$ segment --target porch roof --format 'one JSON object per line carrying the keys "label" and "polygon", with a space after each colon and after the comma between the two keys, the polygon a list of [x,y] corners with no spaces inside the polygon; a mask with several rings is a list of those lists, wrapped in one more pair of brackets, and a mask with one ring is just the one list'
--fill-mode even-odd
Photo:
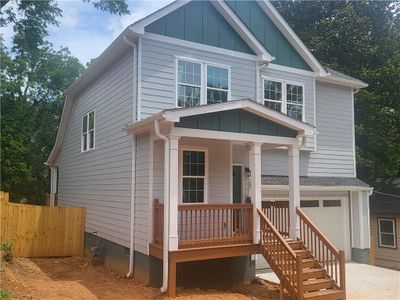
{"label": "porch roof", "polygon": [[[300,185],[303,190],[321,189],[350,190],[372,190],[373,188],[366,183],[357,178],[349,177],[334,177],[300,176]],[[288,187],[289,180],[287,176],[272,176],[262,175],[262,184],[264,189],[284,189]]]}
{"label": "porch roof", "polygon": [[126,125],[124,130],[131,132],[135,132],[152,124],[156,120],[176,123],[181,121],[181,118],[211,113],[227,111],[231,110],[242,109],[249,112],[288,128],[297,131],[299,135],[313,136],[316,132],[316,128],[312,125],[290,117],[280,112],[271,109],[251,99],[243,99],[239,100],[234,100],[222,103],[209,104],[191,107],[167,109],[137,122]]}

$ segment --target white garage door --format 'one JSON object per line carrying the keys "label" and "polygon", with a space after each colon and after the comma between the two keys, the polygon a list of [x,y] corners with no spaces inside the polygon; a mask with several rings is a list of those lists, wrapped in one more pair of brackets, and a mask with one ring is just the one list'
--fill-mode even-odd
{"label": "white garage door", "polygon": [[314,223],[325,236],[340,250],[345,250],[346,259],[350,260],[351,256],[350,233],[348,201],[344,198],[333,198],[331,199],[303,199],[301,202],[301,208],[304,212]]}
{"label": "white garage door", "polygon": [[[312,221],[334,246],[340,250],[344,250],[346,259],[350,261],[351,257],[350,230],[348,201],[344,198],[327,198],[323,199],[301,199],[301,208],[303,211]],[[256,269],[258,270],[268,268],[267,263],[261,255],[257,255],[256,260]]]}

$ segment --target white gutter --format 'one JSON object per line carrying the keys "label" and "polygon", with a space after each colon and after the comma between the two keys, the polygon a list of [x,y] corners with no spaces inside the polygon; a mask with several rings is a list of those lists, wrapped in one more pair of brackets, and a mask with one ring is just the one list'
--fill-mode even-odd
{"label": "white gutter", "polygon": [[[132,135],[132,141],[131,172],[132,176],[131,183],[131,203],[130,212],[131,216],[130,225],[130,234],[129,269],[126,275],[127,279],[132,276],[134,271],[134,258],[135,224],[135,194],[136,172],[136,135]],[[137,64],[135,64],[135,59],[137,55],[137,46],[126,38],[126,36],[123,36],[123,40],[129,45],[133,48],[133,122],[135,122],[137,118],[136,114],[137,108],[136,94],[137,86]]]}
{"label": "white gutter", "polygon": [[169,249],[168,245],[169,223],[169,166],[169,142],[168,138],[160,133],[159,126],[159,120],[155,120],[154,125],[155,135],[164,141],[164,202],[164,215],[163,250],[163,276],[162,287],[160,288],[161,292],[166,292],[168,287],[168,257]]}

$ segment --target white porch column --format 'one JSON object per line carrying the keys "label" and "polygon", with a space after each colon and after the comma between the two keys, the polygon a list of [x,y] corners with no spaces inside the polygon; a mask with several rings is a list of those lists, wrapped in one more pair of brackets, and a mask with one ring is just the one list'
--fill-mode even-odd
{"label": "white porch column", "polygon": [[169,193],[169,234],[168,238],[169,242],[169,250],[171,251],[178,250],[178,186],[179,182],[178,178],[179,156],[179,137],[173,136],[169,136]]}
{"label": "white porch column", "polygon": [[251,178],[250,195],[253,205],[253,243],[259,243],[260,235],[260,221],[259,216],[257,212],[257,208],[261,209],[261,147],[262,143],[251,143],[249,157],[249,166],[251,173]]}
{"label": "white porch column", "polygon": [[296,213],[296,208],[300,206],[300,193],[299,170],[299,146],[290,146],[288,149],[288,155],[289,177],[289,214],[290,218],[289,237],[292,239],[296,239],[300,237],[300,230],[299,219]]}

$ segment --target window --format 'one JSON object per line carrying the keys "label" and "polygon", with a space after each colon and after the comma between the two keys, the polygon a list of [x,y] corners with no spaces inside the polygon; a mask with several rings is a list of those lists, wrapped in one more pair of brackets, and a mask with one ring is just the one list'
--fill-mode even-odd
{"label": "window", "polygon": [[281,111],[282,109],[282,83],[268,80],[264,80],[264,105],[272,109],[277,111]]}
{"label": "window", "polygon": [[184,150],[182,153],[182,162],[183,160],[182,169],[182,203],[205,203],[206,169],[206,151],[188,151]]}
{"label": "window", "polygon": [[228,69],[224,68],[207,65],[207,104],[226,102],[228,99]]}
{"label": "window", "polygon": [[379,242],[379,246],[381,247],[396,248],[396,228],[395,219],[385,218],[378,218],[378,226]]}
{"label": "window", "polygon": [[81,147],[81,151],[84,152],[94,149],[95,145],[95,112],[93,111],[82,117],[82,128]]}
{"label": "window", "polygon": [[178,106],[183,107],[200,105],[201,89],[201,64],[197,63],[179,60],[178,63]]}
{"label": "window", "polygon": [[304,120],[304,89],[302,85],[298,85],[274,80],[264,79],[264,105],[274,110],[284,113],[293,118],[300,120]]}
{"label": "window", "polygon": [[341,205],[341,200],[323,200],[323,207],[340,207]]}
{"label": "window", "polygon": [[202,62],[198,62],[182,60],[177,60],[177,107],[186,107],[195,106],[203,104],[209,104],[229,101],[229,83],[230,77],[229,72],[229,68],[209,64]]}
{"label": "window", "polygon": [[300,203],[300,207],[305,207],[303,208],[312,207],[319,207],[319,200],[301,200]]}

